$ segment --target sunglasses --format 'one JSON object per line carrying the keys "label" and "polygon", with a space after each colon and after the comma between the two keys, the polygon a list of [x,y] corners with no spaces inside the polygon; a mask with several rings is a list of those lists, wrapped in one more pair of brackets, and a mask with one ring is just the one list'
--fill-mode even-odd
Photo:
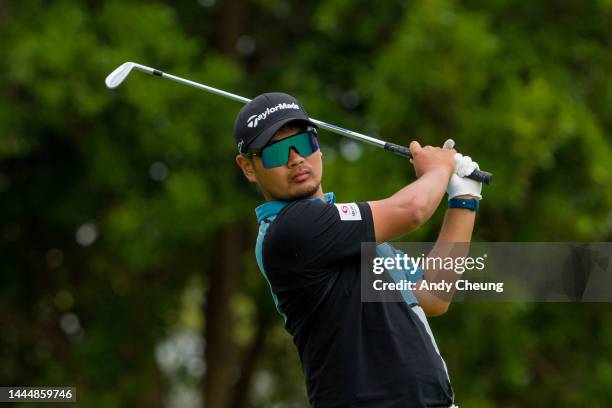
{"label": "sunglasses", "polygon": [[290,149],[294,148],[300,156],[307,157],[319,150],[317,136],[315,131],[306,131],[268,144],[259,151],[251,151],[244,154],[247,156],[257,156],[261,157],[264,168],[271,168],[283,166],[287,164],[289,159]]}

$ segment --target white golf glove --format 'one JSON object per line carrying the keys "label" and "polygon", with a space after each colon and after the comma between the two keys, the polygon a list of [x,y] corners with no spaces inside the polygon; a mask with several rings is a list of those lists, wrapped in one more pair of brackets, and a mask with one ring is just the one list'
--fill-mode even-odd
{"label": "white golf glove", "polygon": [[450,180],[447,188],[448,200],[460,196],[468,195],[478,200],[482,200],[481,192],[483,183],[464,177],[470,174],[476,169],[479,169],[479,165],[468,156],[464,156],[457,152],[454,157],[455,159],[455,171]]}
{"label": "white golf glove", "polygon": [[[479,165],[468,156],[464,156],[457,152],[454,157],[455,161],[455,172],[452,176],[447,188],[447,192],[449,200],[458,196],[469,195],[478,200],[482,199],[481,193],[482,187],[482,183],[464,177],[470,174],[476,169],[479,169]],[[454,148],[455,142],[451,139],[447,139],[442,148],[450,149]]]}

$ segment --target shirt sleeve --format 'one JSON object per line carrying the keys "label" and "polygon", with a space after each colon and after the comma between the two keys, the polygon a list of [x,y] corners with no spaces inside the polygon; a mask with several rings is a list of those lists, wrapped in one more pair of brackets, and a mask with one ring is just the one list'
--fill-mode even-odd
{"label": "shirt sleeve", "polygon": [[266,270],[276,275],[281,274],[286,275],[292,281],[286,285],[293,287],[314,283],[325,278],[325,273],[331,269],[335,269],[342,263],[353,257],[361,257],[361,242],[375,242],[374,228],[369,204],[365,202],[342,204],[331,204],[313,200],[303,200],[288,204],[269,227],[263,246],[263,260]]}

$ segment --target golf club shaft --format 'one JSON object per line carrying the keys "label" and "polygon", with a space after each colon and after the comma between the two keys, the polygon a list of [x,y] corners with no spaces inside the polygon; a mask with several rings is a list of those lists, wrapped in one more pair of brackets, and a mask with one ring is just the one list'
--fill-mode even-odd
{"label": "golf club shaft", "polygon": [[[412,158],[412,155],[407,147],[388,142],[356,132],[339,127],[311,118],[309,119],[320,127],[335,133],[382,148],[405,158]],[[244,103],[250,102],[250,99],[199,83],[166,73],[159,70],[138,64],[134,64],[134,68],[146,73],[175,81],[184,84],[201,89],[205,91]],[[489,185],[492,181],[493,174],[484,171],[476,170],[466,177]]]}
{"label": "golf club shaft", "polygon": [[[138,65],[134,67],[143,72],[169,79],[181,83],[188,85],[231,99],[244,103],[250,102],[250,99],[237,95],[212,87],[189,80],[179,77],[154,69]],[[311,121],[323,128],[338,134],[342,135],[383,148],[385,147],[386,142],[372,137],[345,129],[311,118]],[[408,157],[412,157],[408,150]]]}

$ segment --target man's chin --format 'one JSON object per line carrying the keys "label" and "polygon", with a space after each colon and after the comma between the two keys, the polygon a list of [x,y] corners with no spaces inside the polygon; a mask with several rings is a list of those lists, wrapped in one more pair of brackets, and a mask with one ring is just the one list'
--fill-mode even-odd
{"label": "man's chin", "polygon": [[283,201],[293,201],[311,198],[316,195],[320,187],[320,183],[318,184],[300,185],[292,191],[289,195],[281,197],[281,196],[274,197],[275,199]]}
{"label": "man's chin", "polygon": [[318,190],[318,186],[316,186],[312,188],[301,193],[296,193],[296,195],[291,199],[294,200],[298,200],[311,198],[317,194]]}

